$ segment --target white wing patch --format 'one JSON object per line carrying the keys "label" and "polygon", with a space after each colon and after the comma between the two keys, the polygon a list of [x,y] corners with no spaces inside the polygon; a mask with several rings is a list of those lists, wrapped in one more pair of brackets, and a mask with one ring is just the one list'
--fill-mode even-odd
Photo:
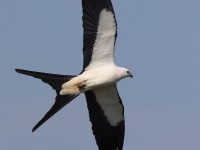
{"label": "white wing patch", "polygon": [[114,14],[110,11],[106,9],[103,9],[100,14],[99,18],[98,29],[96,39],[94,45],[92,57],[89,66],[84,69],[87,70],[105,65],[112,63],[114,64],[114,48],[116,29],[116,24],[114,16]]}
{"label": "white wing patch", "polygon": [[123,114],[123,108],[122,104],[121,104],[118,96],[116,84],[96,90],[94,90],[95,95],[98,103],[99,103],[104,113],[104,114],[107,118],[110,124],[110,125],[115,126],[124,119]]}

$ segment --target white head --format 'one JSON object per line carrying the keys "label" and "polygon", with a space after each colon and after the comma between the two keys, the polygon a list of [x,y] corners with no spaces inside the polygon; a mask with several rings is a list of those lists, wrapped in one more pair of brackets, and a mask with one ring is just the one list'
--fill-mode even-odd
{"label": "white head", "polygon": [[121,68],[120,66],[121,78],[124,78],[129,77],[133,78],[133,76],[131,72],[131,71],[126,68]]}

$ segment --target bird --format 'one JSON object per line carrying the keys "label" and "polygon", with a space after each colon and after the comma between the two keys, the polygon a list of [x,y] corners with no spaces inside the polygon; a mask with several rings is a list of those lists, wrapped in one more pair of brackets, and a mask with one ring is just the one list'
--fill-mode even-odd
{"label": "bird", "polygon": [[32,71],[21,69],[15,69],[17,73],[23,74],[37,78],[50,85],[56,92],[55,102],[48,112],[44,116],[33,128],[32,133],[56,113],[78,96],[83,93],[85,94],[89,115],[92,126],[92,130],[99,150],[122,150],[124,141],[125,130],[124,107],[117,88],[117,82],[124,78],[133,76],[130,70],[126,68],[117,66],[114,60],[114,52],[117,35],[117,24],[115,14],[111,0],[82,0],[82,10],[83,14],[82,18],[83,34],[83,68],[79,75],[64,75]]}

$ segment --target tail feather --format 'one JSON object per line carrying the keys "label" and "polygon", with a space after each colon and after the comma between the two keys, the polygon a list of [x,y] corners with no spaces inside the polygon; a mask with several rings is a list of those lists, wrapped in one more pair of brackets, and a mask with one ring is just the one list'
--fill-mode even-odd
{"label": "tail feather", "polygon": [[63,75],[55,74],[47,73],[32,71],[20,69],[15,69],[18,73],[34,77],[40,79],[44,82],[50,85],[53,89],[57,91],[57,90],[61,90],[61,87],[63,83],[67,82],[73,78],[74,77],[76,76],[74,75]]}
{"label": "tail feather", "polygon": [[16,69],[15,68],[16,72],[27,75],[40,79],[44,82],[48,84],[55,90],[56,90],[57,95],[55,99],[55,103],[54,104],[50,109],[44,116],[34,127],[32,130],[32,132],[33,132],[38,128],[45,122],[61,109],[70,102],[76,97],[80,94],[74,94],[60,95],[59,93],[61,89],[62,84],[69,81],[70,80],[76,76],[72,75],[62,75],[46,73],[39,72],[33,71],[24,70],[20,69]]}
{"label": "tail feather", "polygon": [[56,100],[54,104],[50,109],[38,123],[33,127],[32,132],[33,132],[38,128],[45,122],[60,110],[66,105],[71,102],[74,98],[75,98],[80,94],[76,94],[72,95],[66,95],[62,96],[58,95],[56,96]]}

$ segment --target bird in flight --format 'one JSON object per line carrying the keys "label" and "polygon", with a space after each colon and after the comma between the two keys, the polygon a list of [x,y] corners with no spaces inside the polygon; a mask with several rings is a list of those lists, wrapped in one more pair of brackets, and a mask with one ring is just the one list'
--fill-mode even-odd
{"label": "bird in flight", "polygon": [[83,24],[83,54],[84,58],[83,63],[83,69],[79,75],[61,75],[31,71],[20,69],[16,69],[16,72],[37,78],[50,85],[55,90],[57,94],[54,105],[50,109],[38,123],[32,128],[32,133],[51,117],[71,101],[82,93],[84,93],[86,97],[87,105],[89,111],[89,115],[92,126],[93,133],[95,137],[97,145],[100,150],[122,150],[123,148],[125,127],[124,118],[124,108],[118,92],[116,83],[120,80],[127,77],[133,77],[131,73],[128,69],[114,65],[114,50],[117,34],[117,25],[114,11],[111,0],[82,0],[83,18],[82,16]]}

